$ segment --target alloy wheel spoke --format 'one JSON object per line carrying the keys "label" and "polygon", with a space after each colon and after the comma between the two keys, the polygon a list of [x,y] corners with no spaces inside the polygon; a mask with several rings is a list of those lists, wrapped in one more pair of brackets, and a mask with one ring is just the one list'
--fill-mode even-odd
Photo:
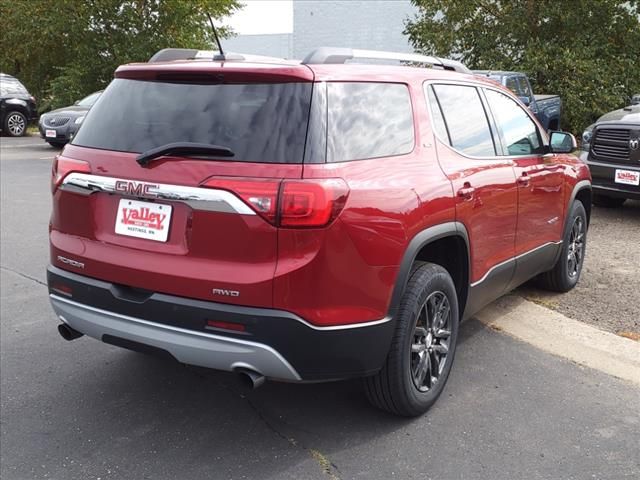
{"label": "alloy wheel spoke", "polygon": [[445,339],[450,337],[451,334],[451,330],[439,329],[434,334],[435,337],[439,339]]}
{"label": "alloy wheel spoke", "polygon": [[414,337],[426,337],[428,332],[427,333],[427,329],[421,326],[416,326],[414,330]]}
{"label": "alloy wheel spoke", "polygon": [[442,355],[447,354],[448,352],[448,346],[445,344],[441,343],[433,345],[433,349],[434,351]]}
{"label": "alloy wheel spoke", "polygon": [[431,367],[430,371],[431,385],[433,385],[439,376],[441,359],[439,357],[436,353],[432,351],[430,355],[430,363]]}
{"label": "alloy wheel spoke", "polygon": [[430,359],[428,354],[425,351],[420,357],[419,361],[415,369],[414,379],[417,387],[419,388],[423,386],[426,377],[429,372],[430,375]]}
{"label": "alloy wheel spoke", "polygon": [[447,301],[443,306],[440,314],[438,326],[437,324],[436,329],[440,329],[445,326],[445,325],[448,321],[450,314],[450,306]]}
{"label": "alloy wheel spoke", "polygon": [[411,349],[412,353],[418,353],[426,351],[427,348],[425,344],[421,343],[414,343],[413,345],[412,343]]}

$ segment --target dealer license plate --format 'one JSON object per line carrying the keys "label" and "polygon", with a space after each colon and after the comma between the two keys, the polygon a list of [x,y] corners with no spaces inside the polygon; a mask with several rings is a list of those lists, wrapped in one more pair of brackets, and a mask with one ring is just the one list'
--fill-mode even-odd
{"label": "dealer license plate", "polygon": [[119,234],[163,242],[167,241],[172,210],[171,205],[153,203],[127,199],[121,199],[119,203],[115,227],[115,232]]}
{"label": "dealer license plate", "polygon": [[614,179],[616,183],[638,186],[640,186],[640,171],[633,171],[617,169],[615,171],[615,175]]}
{"label": "dealer license plate", "polygon": [[56,138],[57,134],[56,130],[51,130],[47,129],[45,132],[45,136],[48,138]]}

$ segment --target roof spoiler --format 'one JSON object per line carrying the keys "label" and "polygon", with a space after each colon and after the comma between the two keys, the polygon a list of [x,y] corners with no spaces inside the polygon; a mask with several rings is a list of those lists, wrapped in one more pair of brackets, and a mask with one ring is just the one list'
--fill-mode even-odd
{"label": "roof spoiler", "polygon": [[444,59],[434,56],[430,56],[418,54],[345,48],[322,47],[313,51],[304,58],[302,63],[310,65],[315,64],[343,64],[350,60],[377,60],[416,63],[428,64],[433,67],[469,74],[473,74],[464,64],[458,61],[449,59]]}
{"label": "roof spoiler", "polygon": [[230,53],[231,54],[220,55],[220,51],[209,51],[193,49],[177,48],[166,48],[157,52],[149,59],[149,63],[162,62],[168,62],[178,60],[189,60],[202,59],[226,61],[231,60],[245,60],[245,58],[241,55]]}
{"label": "roof spoiler", "polygon": [[149,59],[148,63],[169,62],[179,60],[200,60],[223,61],[227,62],[232,61],[265,62],[281,62],[285,59],[267,56],[233,53],[225,52],[224,57],[219,51],[213,50],[204,50],[177,48],[167,48],[157,52]]}

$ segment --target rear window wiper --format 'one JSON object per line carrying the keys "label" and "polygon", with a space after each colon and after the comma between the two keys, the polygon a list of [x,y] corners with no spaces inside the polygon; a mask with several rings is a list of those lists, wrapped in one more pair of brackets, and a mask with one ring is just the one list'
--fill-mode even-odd
{"label": "rear window wiper", "polygon": [[199,156],[232,157],[236,154],[228,147],[210,144],[189,142],[174,142],[150,149],[137,156],[136,160],[139,165],[146,166],[155,159],[166,155],[173,154],[188,156]]}

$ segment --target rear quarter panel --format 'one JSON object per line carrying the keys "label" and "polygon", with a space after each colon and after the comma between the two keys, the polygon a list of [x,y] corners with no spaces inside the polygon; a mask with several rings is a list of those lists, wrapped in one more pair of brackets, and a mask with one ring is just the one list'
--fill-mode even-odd
{"label": "rear quarter panel", "polygon": [[296,230],[280,229],[278,239],[279,254],[274,285],[274,307],[292,310],[312,322],[323,325],[371,321],[384,318],[387,313],[403,255],[411,239],[419,232],[433,225],[454,220],[455,211],[451,185],[438,165],[433,138],[425,113],[424,95],[420,81],[409,85],[412,101],[415,130],[415,147],[408,155],[317,165],[304,165],[304,178],[343,178],[350,188],[348,200],[340,216],[329,228],[321,230]]}

